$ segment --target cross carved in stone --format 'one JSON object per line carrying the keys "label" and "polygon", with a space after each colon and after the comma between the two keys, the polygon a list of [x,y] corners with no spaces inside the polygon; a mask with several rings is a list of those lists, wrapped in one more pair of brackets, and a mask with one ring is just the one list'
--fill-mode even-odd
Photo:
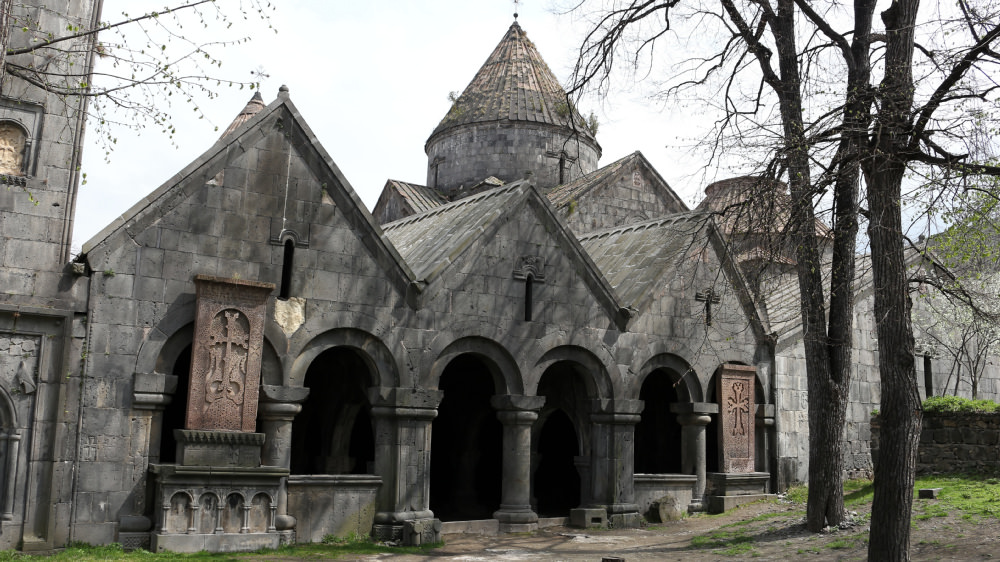
{"label": "cross carved in stone", "polygon": [[705,302],[705,323],[708,327],[712,325],[712,304],[717,304],[720,302],[721,298],[719,294],[715,292],[713,288],[710,288],[703,291],[696,292],[695,299],[700,302]]}

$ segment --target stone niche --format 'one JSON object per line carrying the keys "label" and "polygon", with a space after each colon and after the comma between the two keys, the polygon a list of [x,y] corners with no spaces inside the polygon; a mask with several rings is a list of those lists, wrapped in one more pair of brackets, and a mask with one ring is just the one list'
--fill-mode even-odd
{"label": "stone niche", "polygon": [[766,493],[769,476],[768,472],[755,472],[755,429],[756,408],[754,399],[756,376],[756,367],[724,363],[716,377],[716,393],[719,403],[718,432],[718,454],[720,473],[708,473],[706,491],[709,512],[718,513],[746,503],[767,497]]}
{"label": "stone niche", "polygon": [[195,277],[197,306],[185,430],[174,430],[177,443],[177,464],[150,465],[150,470],[156,483],[156,496],[159,502],[151,545],[154,551],[196,552],[201,551],[249,551],[280,546],[282,535],[275,526],[278,497],[282,479],[288,476],[288,469],[281,467],[261,466],[261,453],[266,435],[255,432],[266,304],[274,284],[199,276]]}

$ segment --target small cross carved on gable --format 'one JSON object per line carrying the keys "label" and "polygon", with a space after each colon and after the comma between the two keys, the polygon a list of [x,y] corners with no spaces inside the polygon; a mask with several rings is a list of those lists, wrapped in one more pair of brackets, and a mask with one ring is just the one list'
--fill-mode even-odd
{"label": "small cross carved on gable", "polygon": [[712,325],[712,305],[720,303],[721,299],[720,295],[715,292],[714,288],[709,288],[705,290],[697,292],[695,296],[695,299],[700,302],[705,302],[705,323],[708,327]]}
{"label": "small cross carved on gable", "polygon": [[520,280],[526,280],[530,277],[535,282],[541,283],[545,281],[544,266],[544,258],[541,256],[520,256],[517,261],[513,274],[514,278]]}

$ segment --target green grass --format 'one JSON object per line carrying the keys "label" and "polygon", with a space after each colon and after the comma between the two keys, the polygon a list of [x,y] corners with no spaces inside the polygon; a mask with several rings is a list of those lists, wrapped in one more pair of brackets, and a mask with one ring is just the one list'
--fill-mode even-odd
{"label": "green grass", "polygon": [[[947,475],[945,476],[929,476],[916,479],[915,489],[925,488],[942,488],[937,500],[916,500],[915,505],[925,504],[924,513],[932,513],[936,515],[942,511],[961,510],[963,519],[973,519],[977,517],[1000,519],[1000,479],[978,475]],[[929,512],[928,508],[936,511]]]}
{"label": "green grass", "polygon": [[0,562],[13,561],[81,561],[146,560],[165,561],[210,560],[220,562],[234,562],[260,560],[271,560],[276,555],[313,559],[332,559],[347,555],[391,553],[396,554],[420,554],[439,547],[443,544],[438,543],[416,547],[389,547],[377,544],[366,537],[324,538],[325,543],[304,544],[282,547],[276,550],[266,550],[244,553],[212,553],[202,552],[190,554],[168,553],[153,553],[141,550],[126,553],[119,544],[96,546],[84,544],[71,544],[65,549],[53,555],[31,555],[13,551],[0,551]]}

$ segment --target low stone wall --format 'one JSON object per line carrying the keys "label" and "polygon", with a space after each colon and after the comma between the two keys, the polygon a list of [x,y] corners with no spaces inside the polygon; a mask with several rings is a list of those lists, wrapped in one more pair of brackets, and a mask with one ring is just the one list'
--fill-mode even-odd
{"label": "low stone wall", "polygon": [[672,498],[673,502],[677,509],[685,513],[692,500],[693,490],[697,479],[696,475],[674,474],[634,474],[634,480],[635,498],[641,514],[651,521],[660,521],[661,517],[659,503],[666,497]]}
{"label": "low stone wall", "polygon": [[[922,429],[918,453],[917,474],[960,472],[975,472],[994,471],[1000,469],[1000,413],[981,414],[965,413],[924,413]],[[873,418],[871,423],[872,431],[872,452],[873,460],[878,461],[878,454],[880,427],[878,418]]]}
{"label": "low stone wall", "polygon": [[375,511],[376,494],[382,482],[379,477],[371,475],[293,475],[288,477],[288,514],[296,517],[296,542],[320,542],[325,535],[346,536],[353,534],[367,535],[371,532]]}

